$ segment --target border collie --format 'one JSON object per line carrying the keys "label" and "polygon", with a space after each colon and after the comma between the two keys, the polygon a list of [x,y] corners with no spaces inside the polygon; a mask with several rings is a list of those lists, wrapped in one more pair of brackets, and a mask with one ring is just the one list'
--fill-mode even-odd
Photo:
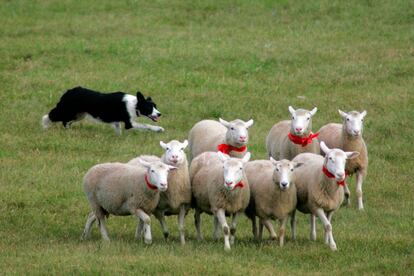
{"label": "border collie", "polygon": [[48,128],[53,122],[61,122],[65,128],[69,127],[71,123],[81,120],[87,115],[99,121],[112,124],[115,128],[116,134],[121,134],[121,127],[120,123],[123,122],[126,130],[131,129],[145,129],[160,132],[165,131],[162,127],[138,123],[133,120],[137,117],[142,116],[152,119],[151,120],[157,123],[161,114],[156,108],[156,104],[152,101],[151,97],[144,98],[143,94],[138,91],[136,96],[121,92],[117,92],[105,94],[81,87],[76,87],[67,91],[62,96],[56,106],[47,114],[42,117],[42,124],[44,129]]}

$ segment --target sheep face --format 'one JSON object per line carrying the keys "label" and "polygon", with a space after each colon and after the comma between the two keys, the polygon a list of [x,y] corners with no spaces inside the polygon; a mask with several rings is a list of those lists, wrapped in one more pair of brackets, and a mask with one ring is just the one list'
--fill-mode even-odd
{"label": "sheep face", "polygon": [[226,127],[227,128],[226,139],[229,144],[238,145],[242,146],[247,144],[249,136],[248,135],[248,129],[252,126],[254,122],[253,119],[248,120],[250,121],[245,122],[239,119],[234,120],[230,122],[224,120],[220,118],[219,119],[220,123]]}
{"label": "sheep face", "polygon": [[336,181],[342,181],[346,178],[345,170],[346,160],[355,158],[359,156],[359,152],[345,152],[339,149],[329,149],[323,141],[319,144],[321,149],[325,154],[324,165],[331,174],[334,175]]}
{"label": "sheep face", "polygon": [[294,171],[297,167],[299,167],[304,163],[300,163],[294,162],[284,159],[280,161],[277,161],[271,157],[270,158],[270,159],[275,168],[274,167],[273,177],[274,183],[279,186],[279,188],[283,191],[289,189],[290,185],[291,184]]}
{"label": "sheep face", "polygon": [[151,185],[156,186],[159,191],[163,192],[167,190],[168,186],[168,172],[177,168],[163,163],[159,161],[151,162],[147,162],[141,159],[138,159],[138,160],[142,166],[143,165],[147,170],[148,181],[149,181]]}
{"label": "sheep face", "polygon": [[348,113],[338,110],[340,114],[344,121],[343,125],[347,134],[351,136],[357,137],[361,135],[362,135],[364,119],[367,113],[368,112],[364,111],[360,113],[356,111],[352,111]]}
{"label": "sheep face", "polygon": [[231,158],[226,154],[224,154],[220,152],[218,152],[218,154],[220,159],[223,163],[223,174],[224,182],[223,184],[225,188],[226,189],[230,191],[234,189],[239,183],[243,178],[244,174],[243,167],[244,164],[249,161],[250,157],[250,152],[247,152],[245,155],[242,159],[235,158]]}
{"label": "sheep face", "polygon": [[188,141],[186,140],[182,143],[176,140],[173,140],[168,143],[163,143],[165,142],[161,141],[160,142],[161,147],[165,150],[165,154],[166,160],[167,161],[169,165],[175,166],[179,166],[180,165],[184,162],[185,158],[185,154],[184,150],[188,145]]}
{"label": "sheep face", "polygon": [[296,110],[291,106],[289,106],[289,112],[290,112],[292,116],[291,123],[291,130],[290,130],[292,134],[300,136],[307,133],[311,131],[312,125],[312,117],[316,114],[317,110],[316,106],[315,108],[314,108],[310,111],[302,109],[298,109]]}

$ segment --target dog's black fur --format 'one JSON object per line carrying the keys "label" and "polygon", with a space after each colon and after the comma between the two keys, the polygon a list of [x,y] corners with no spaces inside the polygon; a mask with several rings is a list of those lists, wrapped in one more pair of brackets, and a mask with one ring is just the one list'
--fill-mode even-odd
{"label": "dog's black fur", "polygon": [[139,90],[136,95],[137,101],[135,108],[135,114],[129,114],[127,107],[127,102],[124,97],[129,94],[122,92],[117,92],[105,94],[82,87],[76,87],[64,93],[55,107],[48,113],[50,121],[55,122],[62,122],[63,126],[66,127],[72,122],[82,119],[87,113],[96,119],[108,123],[124,122],[125,129],[129,129],[133,127],[132,122],[134,115],[139,116],[146,116],[156,122],[161,113],[157,112],[157,116],[153,116],[153,111],[156,110],[156,105],[149,96],[145,99]]}

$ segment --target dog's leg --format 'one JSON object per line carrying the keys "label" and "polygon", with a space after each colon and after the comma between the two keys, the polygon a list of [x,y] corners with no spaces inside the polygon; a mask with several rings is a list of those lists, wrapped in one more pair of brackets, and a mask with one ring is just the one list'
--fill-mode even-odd
{"label": "dog's leg", "polygon": [[113,124],[113,125],[115,129],[115,131],[117,135],[121,135],[121,127],[120,122],[116,122],[114,123]]}
{"label": "dog's leg", "polygon": [[164,130],[165,129],[159,126],[155,126],[147,124],[143,124],[135,122],[131,122],[132,127],[133,129],[142,130],[149,130],[157,132],[163,132]]}

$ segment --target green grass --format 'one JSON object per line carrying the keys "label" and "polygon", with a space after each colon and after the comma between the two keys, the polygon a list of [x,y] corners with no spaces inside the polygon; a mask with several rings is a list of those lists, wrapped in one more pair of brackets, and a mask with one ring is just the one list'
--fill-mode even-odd
{"label": "green grass", "polygon": [[[125,274],[129,273],[168,274],[378,274],[412,274],[414,270],[413,136],[414,98],[414,5],[412,1],[326,1],[74,1],[3,1],[0,5],[0,268],[1,274]],[[337,110],[368,110],[364,136],[369,148],[370,164],[364,187],[365,212],[357,212],[353,186],[352,208],[342,208],[334,217],[333,228],[339,252],[332,252],[322,243],[322,226],[318,224],[318,242],[308,240],[308,216],[298,215],[298,241],[288,239],[284,249],[267,241],[260,244],[253,241],[247,219],[242,217],[238,229],[238,240],[230,253],[223,252],[223,243],[211,241],[211,218],[203,215],[203,228],[208,241],[196,242],[192,211],[186,219],[188,242],[184,247],[179,246],[176,218],[168,218],[173,238],[169,243],[164,243],[158,223],[153,219],[154,244],[150,247],[133,239],[135,219],[131,217],[113,217],[107,222],[112,243],[103,244],[95,227],[90,242],[79,241],[89,207],[80,183],[83,175],[93,164],[110,161],[125,161],[144,153],[161,154],[158,140],[185,139],[191,126],[201,119],[222,117],[229,120],[239,117],[243,119],[254,118],[250,146],[254,159],[266,158],[264,140],[273,123],[288,117],[287,105],[306,108],[320,108],[314,119],[314,130],[329,122],[340,120]],[[160,123],[167,131],[163,133],[129,132],[118,138],[108,125],[82,122],[65,131],[59,124],[45,132],[40,127],[40,117],[51,109],[65,90],[80,85],[102,91],[127,91],[133,93],[139,89],[153,97],[164,116]]]}

